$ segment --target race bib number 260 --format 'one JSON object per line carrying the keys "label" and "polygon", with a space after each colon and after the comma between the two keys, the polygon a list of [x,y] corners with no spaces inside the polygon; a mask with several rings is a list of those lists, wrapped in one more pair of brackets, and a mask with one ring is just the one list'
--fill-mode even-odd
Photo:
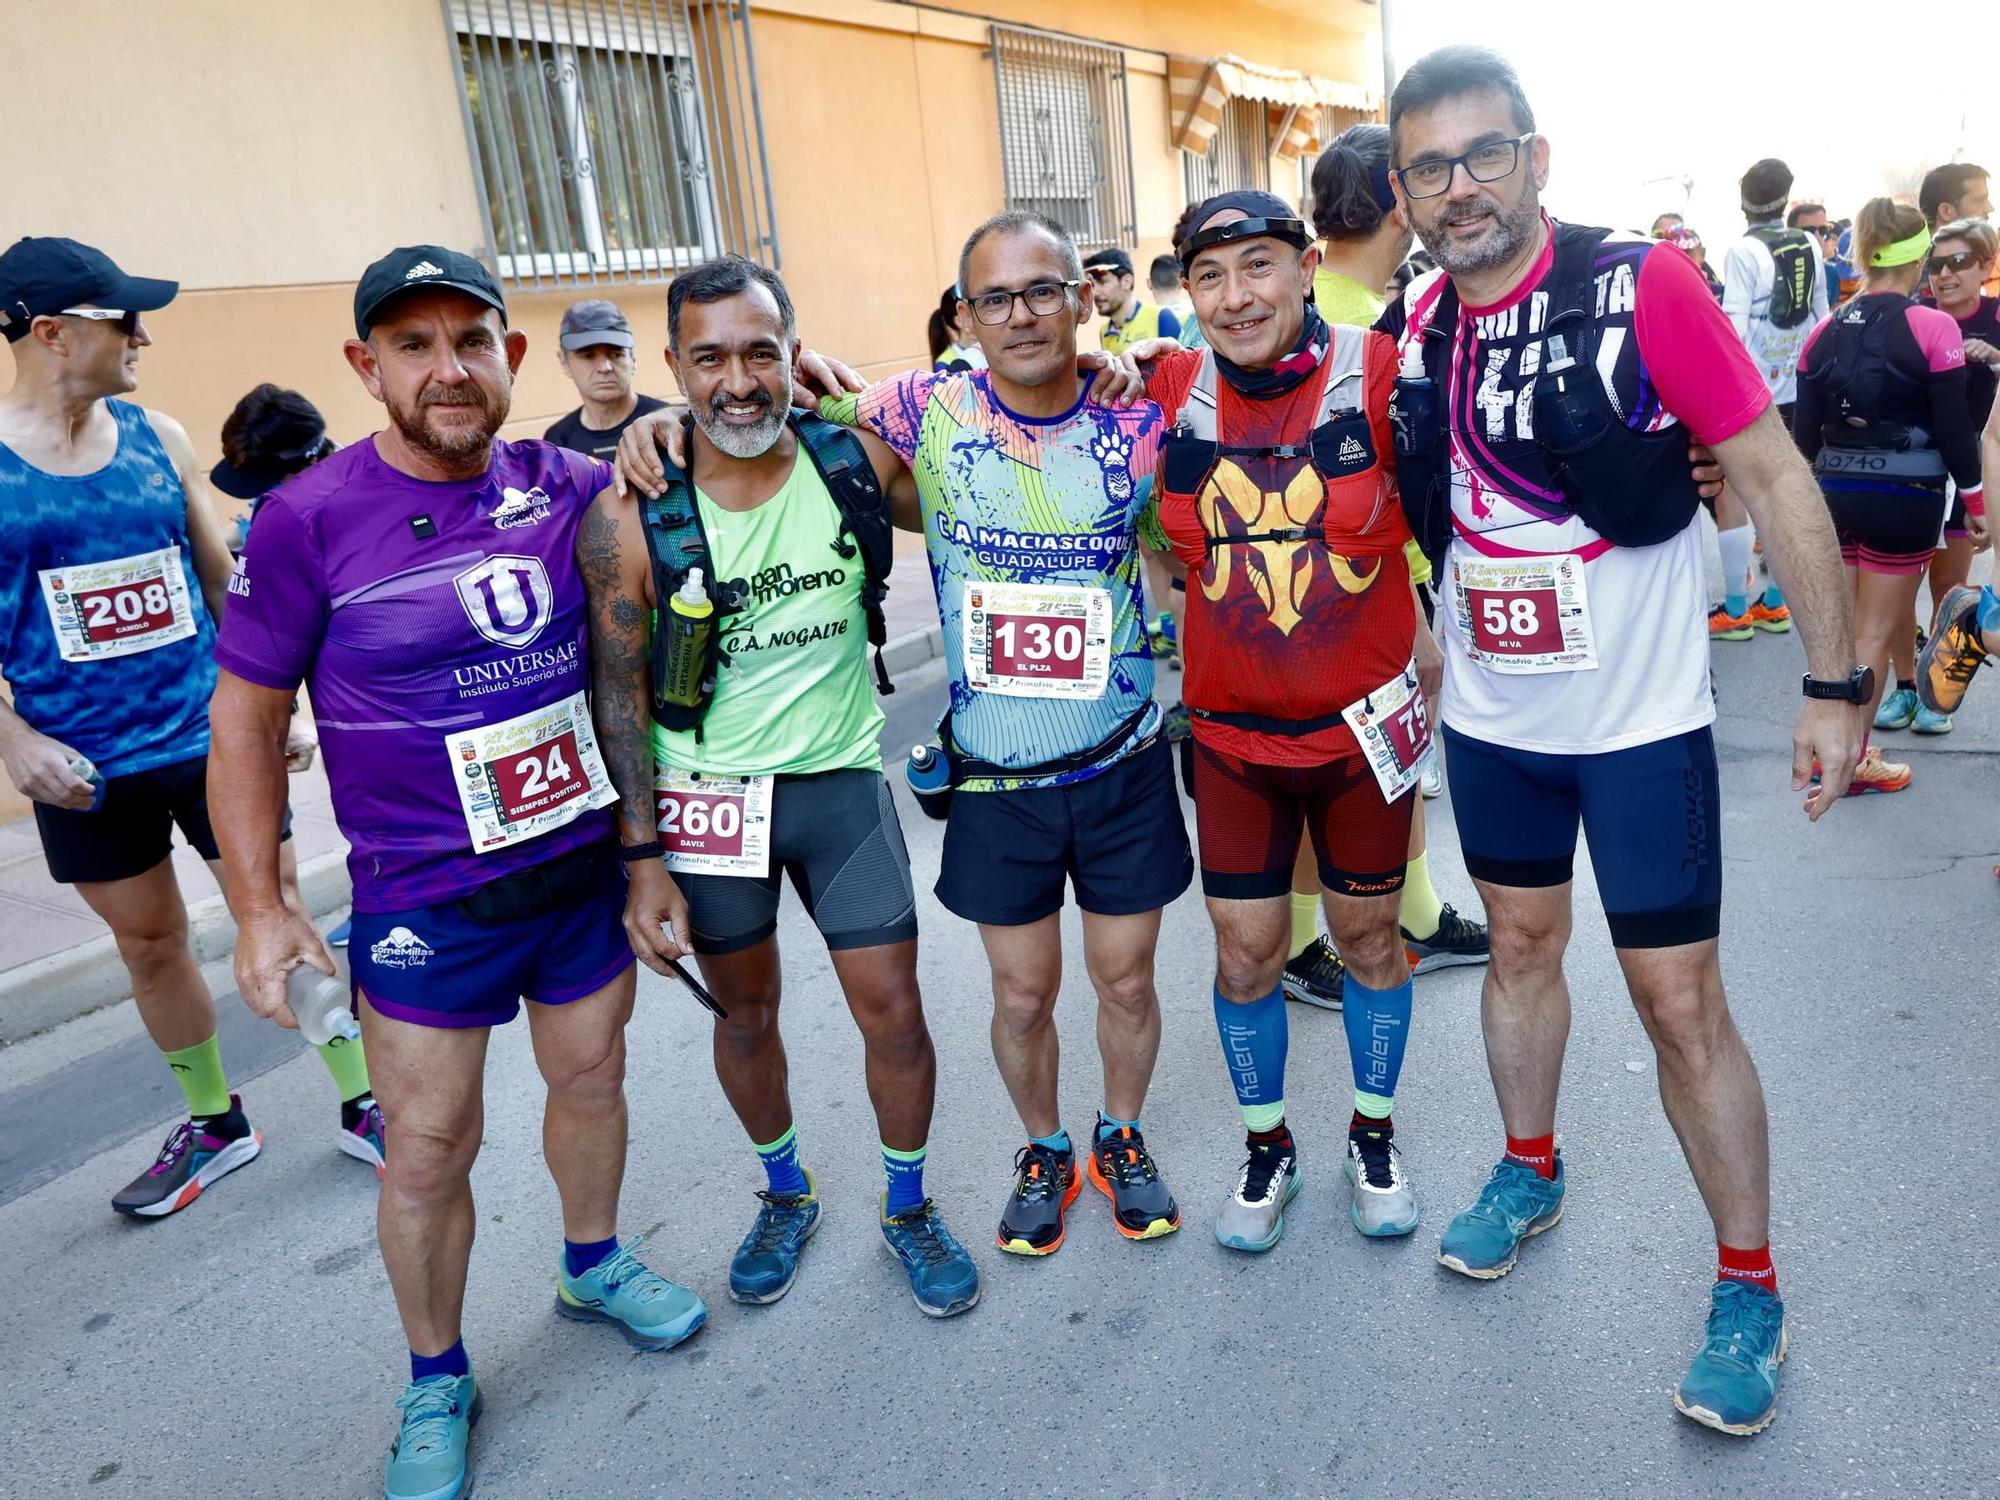
{"label": "race bib number 260", "polygon": [[705,775],[658,766],[655,774],[655,806],[657,827],[665,848],[665,863],[674,873],[763,876],[769,869],[769,841],[773,776],[735,777]]}
{"label": "race bib number 260", "polygon": [[197,632],[178,545],[126,558],[40,570],[42,593],[62,659],[69,662],[100,660],[147,652],[192,636]]}

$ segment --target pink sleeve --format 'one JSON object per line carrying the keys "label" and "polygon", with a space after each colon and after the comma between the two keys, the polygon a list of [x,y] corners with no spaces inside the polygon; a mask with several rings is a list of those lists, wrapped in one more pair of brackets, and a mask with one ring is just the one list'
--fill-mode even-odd
{"label": "pink sleeve", "polygon": [[1673,246],[1662,244],[1646,253],[1637,277],[1635,327],[1642,361],[1665,406],[1705,445],[1723,441],[1742,431],[1770,405],[1771,398],[1759,372],[1692,260]]}
{"label": "pink sleeve", "polygon": [[1919,348],[1925,356],[1931,373],[1939,373],[1964,367],[1965,360],[1961,330],[1956,320],[1937,307],[1913,304],[1907,311],[1908,323]]}
{"label": "pink sleeve", "polygon": [[904,374],[873,384],[853,399],[852,415],[835,415],[833,420],[850,422],[873,432],[907,464],[913,462],[920,437],[923,413],[933,386],[940,377],[938,372],[917,371]]}

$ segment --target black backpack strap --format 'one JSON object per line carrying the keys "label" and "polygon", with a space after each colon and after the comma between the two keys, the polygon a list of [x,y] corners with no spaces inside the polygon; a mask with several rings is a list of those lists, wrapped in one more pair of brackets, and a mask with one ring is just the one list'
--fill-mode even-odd
{"label": "black backpack strap", "polygon": [[850,429],[796,409],[789,419],[842,516],[842,534],[834,540],[834,548],[844,559],[860,558],[863,570],[862,600],[869,644],[873,647],[877,691],[885,696],[896,691],[887,674],[882,652],[887,642],[884,607],[893,560],[893,531],[889,503],[864,446]]}
{"label": "black backpack strap", "polygon": [[1549,311],[1544,325],[1542,370],[1546,371],[1553,361],[1566,356],[1587,369],[1594,364],[1596,339],[1596,254],[1609,230],[1556,226],[1554,256],[1549,282]]}
{"label": "black backpack strap", "polygon": [[[709,597],[715,602],[718,629],[710,634],[713,661],[721,661],[720,619],[743,604],[715,573],[711,552],[689,476],[661,456],[666,479],[658,496],[639,495],[638,500],[653,578],[656,615],[666,612],[669,600],[694,568],[702,568]],[[656,620],[648,645],[649,698],[654,719],[671,730],[698,729],[712,691],[712,678],[705,670],[703,680],[711,685],[695,708],[663,701],[660,690],[668,675],[664,647],[665,634]]]}

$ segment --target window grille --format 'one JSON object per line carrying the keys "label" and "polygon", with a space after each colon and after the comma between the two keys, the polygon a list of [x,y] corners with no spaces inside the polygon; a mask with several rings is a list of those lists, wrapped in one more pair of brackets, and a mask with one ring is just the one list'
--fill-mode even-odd
{"label": "window grille", "polygon": [[1226,104],[1206,156],[1182,151],[1184,190],[1191,205],[1220,193],[1246,189],[1269,189],[1269,148],[1266,136],[1266,106],[1259,100],[1231,97]]}
{"label": "window grille", "polygon": [[1302,215],[1310,222],[1312,201],[1312,172],[1320,154],[1341,134],[1353,125],[1372,121],[1374,116],[1362,111],[1329,104],[1319,106],[1317,134],[1319,151],[1303,153],[1299,159],[1300,177],[1300,202]]}
{"label": "window grille", "polygon": [[442,0],[457,45],[459,90],[491,258],[503,281],[530,288],[664,280],[676,269],[727,250],[776,266],[778,251],[747,3],[701,5],[685,0]]}
{"label": "window grille", "polygon": [[1064,226],[1083,249],[1137,242],[1125,61],[1122,49],[1045,32],[995,24],[991,32],[1006,207],[1041,212]]}

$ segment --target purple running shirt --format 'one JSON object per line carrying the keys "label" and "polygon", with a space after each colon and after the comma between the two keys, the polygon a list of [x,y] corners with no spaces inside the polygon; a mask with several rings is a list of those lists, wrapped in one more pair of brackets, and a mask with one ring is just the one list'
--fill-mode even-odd
{"label": "purple running shirt", "polygon": [[476,480],[442,483],[415,480],[386,464],[370,438],[342,450],[286,482],[262,504],[234,578],[216,653],[219,666],[253,684],[289,692],[307,683],[326,761],[336,821],[351,847],[348,861],[357,912],[394,913],[455,900],[500,877],[610,835],[614,797],[589,722],[586,601],[572,550],[590,499],[610,481],[607,465],[541,441],[495,442],[488,472]]}

